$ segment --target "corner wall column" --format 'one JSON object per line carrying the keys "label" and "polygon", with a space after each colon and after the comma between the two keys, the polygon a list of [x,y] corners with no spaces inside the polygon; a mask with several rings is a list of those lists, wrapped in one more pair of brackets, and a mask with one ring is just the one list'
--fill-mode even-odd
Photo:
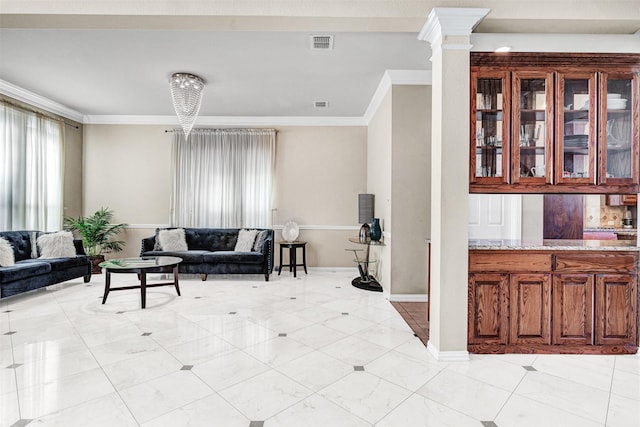
{"label": "corner wall column", "polygon": [[418,38],[431,43],[432,57],[432,85],[431,222],[431,236],[432,240],[429,338],[428,349],[439,361],[468,360],[467,343],[468,225],[469,186],[468,177],[469,154],[470,56],[470,33],[490,9],[462,8],[433,8]]}

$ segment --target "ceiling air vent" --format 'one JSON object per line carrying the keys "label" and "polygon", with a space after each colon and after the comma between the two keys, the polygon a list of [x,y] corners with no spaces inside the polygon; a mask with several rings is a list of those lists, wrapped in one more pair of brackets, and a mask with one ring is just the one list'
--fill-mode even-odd
{"label": "ceiling air vent", "polygon": [[328,102],[326,101],[315,101],[314,103],[314,107],[317,108],[328,108]]}
{"label": "ceiling air vent", "polygon": [[333,50],[333,46],[334,36],[332,35],[311,35],[310,38],[310,46],[312,50]]}

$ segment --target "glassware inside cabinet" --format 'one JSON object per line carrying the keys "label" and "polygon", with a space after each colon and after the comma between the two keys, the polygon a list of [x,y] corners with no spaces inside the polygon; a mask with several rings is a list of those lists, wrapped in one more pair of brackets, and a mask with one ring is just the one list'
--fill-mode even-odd
{"label": "glassware inside cabinet", "polygon": [[546,177],[547,161],[547,100],[547,91],[552,88],[547,87],[547,78],[520,78],[516,80],[519,93],[519,112],[516,123],[519,143],[518,175],[523,178],[532,177]]}
{"label": "glassware inside cabinet", "polygon": [[605,132],[606,148],[606,178],[632,178],[632,128],[633,124],[631,111],[632,89],[632,79],[607,79],[606,94],[602,95],[603,99],[606,95],[606,130]]}
{"label": "glassware inside cabinet", "polygon": [[503,167],[503,81],[499,78],[480,78],[477,80],[475,137],[476,141],[476,177],[502,177],[504,173]]}
{"label": "glassware inside cabinet", "polygon": [[594,135],[590,135],[594,128],[595,111],[591,111],[593,107],[595,76],[593,79],[587,78],[568,78],[564,79],[563,108],[563,119],[561,132],[562,138],[561,167],[562,179],[580,179],[586,182],[593,178],[593,160],[594,156],[592,143]]}

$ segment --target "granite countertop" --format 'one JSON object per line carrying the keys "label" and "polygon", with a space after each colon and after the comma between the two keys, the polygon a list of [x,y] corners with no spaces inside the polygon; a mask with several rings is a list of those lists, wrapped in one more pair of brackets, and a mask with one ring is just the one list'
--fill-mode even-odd
{"label": "granite countertop", "polygon": [[630,240],[564,240],[558,239],[535,241],[479,239],[480,240],[469,240],[469,249],[474,250],[561,250],[604,251],[640,251],[640,247],[638,247],[636,241]]}
{"label": "granite countertop", "polygon": [[610,232],[618,234],[635,235],[637,234],[637,229],[633,228],[613,228],[600,227],[596,228],[584,228],[583,232]]}

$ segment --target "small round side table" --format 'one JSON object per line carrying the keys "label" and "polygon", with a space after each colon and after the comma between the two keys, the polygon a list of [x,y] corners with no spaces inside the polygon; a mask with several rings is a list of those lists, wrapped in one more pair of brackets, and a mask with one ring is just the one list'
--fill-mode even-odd
{"label": "small round side table", "polygon": [[[289,263],[284,265],[289,267],[289,272],[293,271],[294,278],[296,275],[296,267],[300,266],[304,267],[305,274],[307,274],[306,259],[306,241],[295,241],[291,242],[285,241],[278,241],[279,249],[280,261],[280,265],[278,275],[282,272],[283,264],[283,249],[288,247],[289,251]],[[302,248],[302,264],[298,264],[296,254],[298,248]]]}

